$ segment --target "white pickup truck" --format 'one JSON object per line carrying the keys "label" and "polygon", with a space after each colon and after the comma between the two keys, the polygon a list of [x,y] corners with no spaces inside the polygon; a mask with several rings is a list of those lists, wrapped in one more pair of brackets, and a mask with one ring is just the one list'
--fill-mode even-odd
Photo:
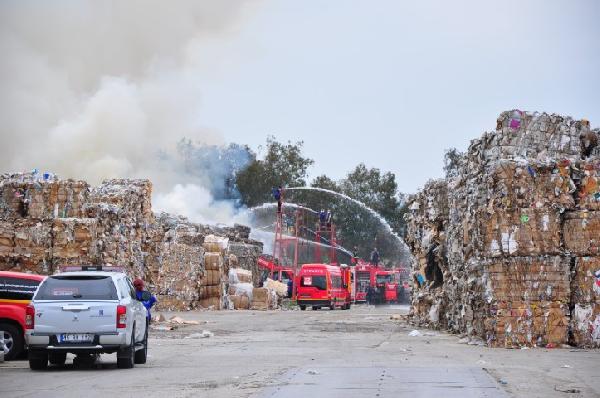
{"label": "white pickup truck", "polygon": [[67,353],[75,353],[77,358],[104,353],[117,353],[117,368],[132,368],[135,363],[142,364],[146,362],[148,339],[148,324],[147,311],[142,302],[137,299],[135,290],[128,276],[121,272],[87,271],[65,272],[48,277],[40,285],[26,311],[26,340],[29,350],[29,364],[31,369],[36,370],[46,369],[48,362],[54,365],[64,365]]}

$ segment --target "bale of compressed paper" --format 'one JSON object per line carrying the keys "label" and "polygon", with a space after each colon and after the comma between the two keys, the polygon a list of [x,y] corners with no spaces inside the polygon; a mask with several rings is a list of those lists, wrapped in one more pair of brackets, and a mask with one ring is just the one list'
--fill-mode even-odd
{"label": "bale of compressed paper", "polygon": [[251,272],[253,277],[252,283],[257,286],[259,285],[261,272],[258,266],[258,259],[262,252],[262,243],[254,241],[242,242],[235,242],[230,239],[227,251],[230,256],[235,255],[235,268],[242,268]]}
{"label": "bale of compressed paper", "polygon": [[100,203],[109,206],[113,206],[119,209],[123,217],[131,218],[137,221],[148,220],[153,218],[151,203],[152,189],[152,184],[149,180],[143,179],[112,179],[108,180],[104,180],[101,185],[93,188],[90,193],[90,203]]}
{"label": "bale of compressed paper", "polygon": [[510,348],[526,346],[545,346],[549,344],[559,346],[568,342],[569,320],[570,316],[568,304],[558,302],[522,301],[509,301],[499,303],[491,308],[488,313],[475,313],[476,317],[482,319],[485,325],[487,342],[490,346]]}
{"label": "bale of compressed paper", "polygon": [[495,258],[480,261],[481,269],[481,284],[485,288],[484,297],[487,302],[492,302],[514,301],[518,302],[531,300],[539,302],[554,301],[569,303],[571,295],[570,286],[570,258],[562,256],[543,256],[537,257],[527,256],[529,257]]}
{"label": "bale of compressed paper", "polygon": [[571,281],[571,303],[572,307],[571,318],[572,344],[581,347],[600,347],[600,256],[592,257],[579,257],[575,258]]}
{"label": "bale of compressed paper", "polygon": [[287,284],[285,284],[279,281],[273,280],[269,278],[265,281],[263,286],[270,290],[275,291],[276,294],[280,297],[287,297],[288,288]]}
{"label": "bale of compressed paper", "polygon": [[98,259],[97,256],[97,220],[88,218],[71,218],[67,219],[56,219],[53,221],[52,234],[52,261],[55,269],[59,269],[62,265],[77,265],[96,264]]}
{"label": "bale of compressed paper", "polygon": [[267,288],[253,288],[251,306],[251,310],[266,310],[270,309],[271,295]]}
{"label": "bale of compressed paper", "polygon": [[204,255],[204,265],[207,271],[208,270],[212,270],[219,271],[221,272],[223,268],[223,259],[222,255],[218,252],[206,252]]}
{"label": "bale of compressed paper", "polygon": [[497,209],[479,213],[476,221],[477,229],[472,236],[476,238],[472,243],[476,250],[474,254],[485,257],[508,256],[522,256],[555,255],[561,253],[561,216],[559,212],[551,209],[536,209],[530,208],[508,209]]}
{"label": "bale of compressed paper", "polygon": [[571,276],[571,298],[574,303],[585,303],[600,302],[600,256],[595,256],[593,257],[576,257],[575,260]]}
{"label": "bale of compressed paper", "polygon": [[228,238],[216,236],[211,234],[205,237],[203,245],[205,251],[208,252],[221,253],[219,254],[224,255],[227,249],[229,240]]}
{"label": "bale of compressed paper", "polygon": [[572,343],[578,347],[599,348],[600,346],[600,302],[587,303],[577,303],[574,305],[572,313],[571,328],[573,339]]}
{"label": "bale of compressed paper", "polygon": [[580,211],[574,211],[566,213],[562,232],[564,239],[565,249],[574,255],[581,256],[600,255],[600,211],[592,211],[582,210]]}
{"label": "bale of compressed paper", "polygon": [[20,173],[16,174],[6,174],[0,175],[0,219],[34,218],[44,220],[55,218],[63,218],[82,217],[84,213],[83,206],[88,201],[89,187],[86,182],[73,180],[59,180],[55,177],[44,179],[41,175],[34,173]]}
{"label": "bale of compressed paper", "polygon": [[216,310],[220,310],[223,309],[223,305],[222,300],[220,297],[209,297],[211,298],[202,299],[199,301],[199,305],[204,308]]}
{"label": "bale of compressed paper", "polygon": [[0,270],[6,270],[45,274],[52,272],[52,221],[42,221],[34,219],[19,219],[10,222],[0,221]]}
{"label": "bale of compressed paper", "polygon": [[248,296],[244,295],[230,295],[229,297],[233,304],[234,309],[237,310],[246,310],[250,309],[250,299]]}
{"label": "bale of compressed paper", "polygon": [[577,189],[575,196],[578,209],[593,210],[600,210],[600,158],[596,157],[578,162],[576,171],[574,171],[573,176]]}

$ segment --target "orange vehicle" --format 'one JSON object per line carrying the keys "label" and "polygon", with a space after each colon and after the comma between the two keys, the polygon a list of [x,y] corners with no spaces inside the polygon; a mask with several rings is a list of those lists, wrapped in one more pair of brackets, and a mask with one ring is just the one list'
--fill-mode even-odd
{"label": "orange vehicle", "polygon": [[344,309],[349,309],[351,305],[351,288],[349,283],[351,275],[350,271],[347,267],[343,268],[324,264],[306,264],[302,266],[297,279],[297,301],[301,310],[305,310],[310,305],[314,311],[324,307],[329,307],[332,311],[337,307]]}
{"label": "orange vehicle", "polygon": [[4,334],[4,355],[6,360],[14,359],[25,349],[24,332],[26,328],[26,308],[30,302],[32,297],[41,281],[44,280],[45,276],[25,273],[5,271],[0,271],[0,329]]}

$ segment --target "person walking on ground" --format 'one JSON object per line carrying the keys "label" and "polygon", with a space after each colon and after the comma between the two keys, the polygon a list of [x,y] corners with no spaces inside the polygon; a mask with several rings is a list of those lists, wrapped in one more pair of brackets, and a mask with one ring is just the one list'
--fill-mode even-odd
{"label": "person walking on ground", "polygon": [[[144,281],[138,278],[134,280],[133,284],[135,288],[136,292],[136,296],[139,301],[141,301],[144,306],[147,310],[148,323],[150,323],[152,318],[151,317],[151,309],[157,301],[156,297],[144,289],[145,285]],[[144,294],[146,292],[149,294],[150,298],[146,300],[143,300]]]}
{"label": "person walking on ground", "polygon": [[283,190],[281,185],[276,188],[274,188],[272,189],[272,193],[274,198],[277,202],[278,206],[278,213],[281,213],[282,207],[282,200]]}
{"label": "person walking on ground", "polygon": [[375,265],[376,266],[378,266],[380,259],[380,255],[376,247],[375,247],[371,254],[371,263]]}

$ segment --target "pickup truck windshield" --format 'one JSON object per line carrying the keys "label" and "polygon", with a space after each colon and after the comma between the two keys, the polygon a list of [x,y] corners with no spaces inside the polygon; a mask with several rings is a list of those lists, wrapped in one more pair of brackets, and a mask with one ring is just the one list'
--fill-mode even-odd
{"label": "pickup truck windshield", "polygon": [[40,288],[35,298],[37,300],[117,300],[118,298],[115,286],[111,278],[107,276],[63,276],[60,275],[47,278]]}

